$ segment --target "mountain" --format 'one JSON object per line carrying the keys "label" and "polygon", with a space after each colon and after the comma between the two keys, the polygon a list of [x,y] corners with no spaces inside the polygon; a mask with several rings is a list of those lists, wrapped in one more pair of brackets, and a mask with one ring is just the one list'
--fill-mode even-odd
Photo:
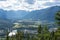
{"label": "mountain", "polygon": [[7,19],[11,19],[15,20],[20,19],[29,13],[26,11],[24,11],[20,10],[16,11],[11,10],[6,12],[8,13],[5,15],[7,15]]}
{"label": "mountain", "polygon": [[55,19],[54,20],[55,14],[56,12],[60,11],[60,6],[52,6],[54,7],[50,7],[45,9],[40,10],[36,10],[31,12],[22,18],[25,19],[29,19],[36,20],[45,21],[43,20],[48,21],[54,21]]}
{"label": "mountain", "polygon": [[6,17],[6,11],[2,9],[0,9],[0,19],[6,19],[7,15]]}
{"label": "mountain", "polygon": [[[34,26],[34,22],[33,23],[29,21],[30,19],[34,21],[35,20],[43,21],[47,21],[50,22],[55,21],[54,17],[55,19],[55,13],[59,11],[60,11],[60,6],[52,6],[54,7],[50,7],[45,9],[37,10],[29,12],[21,10],[16,11],[10,10],[12,11],[6,11],[2,9],[0,9],[0,31],[3,30],[5,30],[2,32],[6,33],[4,31],[8,29],[8,27],[11,31],[12,29],[13,24],[12,26],[13,23],[12,20],[19,20],[22,19],[20,20],[28,19],[24,21],[28,21],[26,22],[23,21],[23,23],[21,23],[26,25],[29,24],[33,24]],[[51,24],[50,28],[52,26]],[[54,27],[56,26],[54,25],[53,25]],[[0,35],[2,34],[3,35],[1,32]],[[48,25],[50,25],[49,23]],[[44,24],[44,23],[43,22],[43,24]],[[30,28],[29,27],[29,29],[30,29]]]}
{"label": "mountain", "polygon": [[6,11],[2,9],[0,9],[0,31],[1,29],[5,29],[9,28],[10,25],[11,27],[12,22],[11,21],[7,19],[7,11]]}
{"label": "mountain", "polygon": [[32,11],[30,12],[21,10],[13,11],[14,10],[7,11],[0,9],[0,19],[8,19],[15,20],[22,19],[23,20],[24,19],[31,20],[29,19],[34,20],[47,21],[54,21],[54,17],[56,12],[59,11],[60,11],[60,6],[55,6],[51,7],[44,9]]}

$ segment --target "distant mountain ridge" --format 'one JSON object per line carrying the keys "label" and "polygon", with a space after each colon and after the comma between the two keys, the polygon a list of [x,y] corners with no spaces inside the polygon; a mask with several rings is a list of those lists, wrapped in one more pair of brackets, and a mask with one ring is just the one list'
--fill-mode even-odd
{"label": "distant mountain ridge", "polygon": [[2,9],[0,9],[0,19],[6,19],[7,15],[6,16],[6,11]]}
{"label": "distant mountain ridge", "polygon": [[[54,20],[55,16],[55,13],[59,11],[60,11],[60,6],[54,6],[52,7],[40,10],[36,10],[31,12],[22,18],[25,19],[29,19],[29,18],[33,20],[39,20],[44,21],[42,20],[50,21],[54,21],[55,19]],[[27,16],[27,17],[26,18],[26,16]]]}
{"label": "distant mountain ridge", "polygon": [[50,21],[54,21],[54,17],[56,12],[59,11],[60,11],[60,6],[52,6],[54,7],[50,7],[45,9],[37,10],[29,12],[21,10],[16,11],[10,10],[12,11],[6,11],[2,9],[0,9],[0,20],[1,18],[4,19],[23,19],[21,20],[26,19],[28,20],[29,19],[35,20],[39,20],[44,21],[42,20]]}
{"label": "distant mountain ridge", "polygon": [[[30,21],[28,20],[34,20],[32,21],[37,20],[38,22],[38,19],[40,23],[42,21],[46,21],[50,22],[55,21],[54,17],[55,19],[55,13],[59,11],[60,11],[60,6],[55,6],[51,7],[45,9],[37,10],[29,12],[21,10],[16,11],[10,10],[12,11],[8,11],[1,9],[0,10],[0,30],[5,30],[3,31],[8,30],[9,27],[9,30],[12,30],[13,24],[12,20],[18,20],[16,21],[21,20],[27,19],[25,20],[28,21],[29,21],[29,23],[28,22],[24,22],[23,20],[22,24],[28,25],[29,24],[35,24],[33,23],[35,22],[31,23],[33,22],[30,23]],[[53,23],[51,23],[47,25],[51,26],[49,27],[51,28],[53,26],[55,27],[56,25],[54,23],[54,25],[49,25]],[[5,35],[5,31],[3,34],[2,32],[2,35]],[[43,24],[45,24],[44,22]],[[1,34],[0,34],[0,35],[1,35]]]}

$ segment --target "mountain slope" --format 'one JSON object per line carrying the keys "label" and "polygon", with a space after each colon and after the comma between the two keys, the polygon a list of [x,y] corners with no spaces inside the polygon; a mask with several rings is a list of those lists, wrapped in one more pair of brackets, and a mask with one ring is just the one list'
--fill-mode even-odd
{"label": "mountain slope", "polygon": [[52,7],[40,10],[33,11],[28,14],[22,18],[25,19],[30,19],[35,20],[39,20],[44,21],[42,20],[50,21],[54,21],[55,13],[58,11],[60,11],[60,6],[54,6]]}
{"label": "mountain slope", "polygon": [[16,19],[14,20],[19,19],[20,19],[26,15],[28,14],[28,12],[20,10],[16,11],[10,10],[12,11],[7,11],[7,15],[6,13],[7,17],[7,19]]}
{"label": "mountain slope", "polygon": [[59,11],[60,11],[60,6],[52,6],[54,7],[50,7],[45,9],[37,10],[29,12],[21,10],[16,11],[10,10],[12,11],[7,11],[0,9],[0,18],[3,19],[12,19],[14,20],[19,19],[23,19],[21,20],[25,19],[30,20],[28,19],[36,20],[45,21],[43,20],[50,21],[54,21],[54,17],[56,12]]}
{"label": "mountain slope", "polygon": [[0,19],[6,19],[6,11],[2,9],[0,9]]}

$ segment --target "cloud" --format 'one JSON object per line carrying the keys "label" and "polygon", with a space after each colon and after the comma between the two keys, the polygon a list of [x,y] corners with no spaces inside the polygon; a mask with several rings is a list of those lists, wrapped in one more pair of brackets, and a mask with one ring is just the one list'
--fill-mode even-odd
{"label": "cloud", "polygon": [[5,0],[0,0],[1,1],[7,1]]}
{"label": "cloud", "polygon": [[60,6],[60,2],[47,2],[43,5],[48,6]]}
{"label": "cloud", "polygon": [[27,0],[24,2],[27,2],[29,4],[34,4],[35,0]]}
{"label": "cloud", "polygon": [[50,1],[46,0],[29,0],[31,1],[27,0],[8,0],[6,1],[0,1],[0,9],[3,9],[8,11],[11,10],[21,10],[30,11],[43,9],[49,7],[50,7],[56,4],[56,5],[60,4],[60,0],[56,1],[57,0],[48,0]]}

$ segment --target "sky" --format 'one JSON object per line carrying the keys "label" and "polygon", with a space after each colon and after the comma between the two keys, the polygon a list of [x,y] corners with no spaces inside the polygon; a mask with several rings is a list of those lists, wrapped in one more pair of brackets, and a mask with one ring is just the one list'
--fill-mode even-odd
{"label": "sky", "polygon": [[19,10],[31,11],[35,10],[39,10],[53,6],[57,6],[55,5],[60,6],[60,0],[0,0],[0,9],[7,10],[7,11],[12,10],[16,11]]}

